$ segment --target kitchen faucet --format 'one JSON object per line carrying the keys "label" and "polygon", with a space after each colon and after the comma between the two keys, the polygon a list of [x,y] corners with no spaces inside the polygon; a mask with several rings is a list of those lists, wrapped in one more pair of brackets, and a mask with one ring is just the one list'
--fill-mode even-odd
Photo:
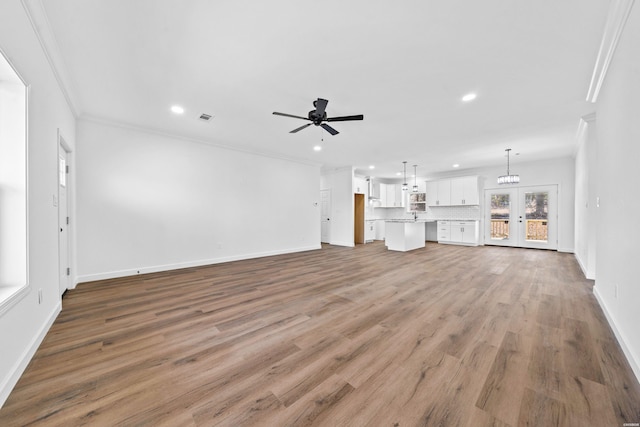
{"label": "kitchen faucet", "polygon": [[417,211],[414,211],[414,221],[417,221]]}

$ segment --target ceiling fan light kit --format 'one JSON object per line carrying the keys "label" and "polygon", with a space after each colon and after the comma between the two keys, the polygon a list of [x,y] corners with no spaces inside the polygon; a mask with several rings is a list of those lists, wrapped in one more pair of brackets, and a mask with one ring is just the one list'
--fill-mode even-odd
{"label": "ceiling fan light kit", "polygon": [[329,101],[325,99],[319,98],[313,102],[315,109],[308,112],[308,117],[304,117],[285,113],[273,112],[273,114],[281,116],[307,120],[311,122],[290,131],[289,133],[296,133],[303,129],[304,129],[313,124],[321,127],[332,135],[336,135],[339,133],[337,130],[325,123],[326,122],[348,121],[363,120],[364,116],[362,115],[355,115],[335,117],[327,117],[326,108]]}

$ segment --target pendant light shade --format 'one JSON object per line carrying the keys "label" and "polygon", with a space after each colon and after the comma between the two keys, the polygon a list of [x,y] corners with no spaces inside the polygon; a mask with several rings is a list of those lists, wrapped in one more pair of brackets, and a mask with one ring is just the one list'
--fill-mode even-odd
{"label": "pendant light shade", "polygon": [[414,181],[413,192],[418,192],[417,179],[417,165],[413,165],[414,169]]}
{"label": "pendant light shade", "polygon": [[507,155],[507,174],[498,177],[497,182],[499,184],[515,184],[519,183],[520,180],[519,175],[514,175],[510,174],[510,153],[511,149],[506,149]]}
{"label": "pendant light shade", "polygon": [[404,178],[404,182],[402,185],[402,189],[403,191],[407,191],[408,190],[408,186],[406,176],[406,165],[407,161],[403,161]]}

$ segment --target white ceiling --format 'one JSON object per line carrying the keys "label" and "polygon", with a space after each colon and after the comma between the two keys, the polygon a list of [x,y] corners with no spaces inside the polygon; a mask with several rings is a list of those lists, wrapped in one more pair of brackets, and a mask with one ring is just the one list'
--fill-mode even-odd
{"label": "white ceiling", "polygon": [[[595,108],[585,100],[609,5],[605,0],[405,0],[393,2],[374,0],[326,1],[274,0],[266,2],[242,0],[54,0],[41,2],[53,37],[59,73],[66,76],[67,92],[80,116],[121,123],[243,149],[320,163],[329,168],[350,165],[364,171],[371,164],[377,166],[372,175],[393,178],[404,160],[418,165],[419,176],[449,171],[456,162],[462,169],[504,164],[504,148],[521,153],[512,163],[572,155],[578,119]],[[364,121],[331,123],[341,133],[334,137],[314,125],[296,134],[287,133],[305,121],[271,115],[276,111],[305,116],[318,96],[328,99],[328,116],[364,114]],[[471,103],[460,102],[462,95],[473,91],[479,96]],[[187,110],[181,117],[169,112],[175,103]],[[215,115],[210,124],[197,120],[201,112]],[[321,152],[311,150],[317,144],[324,146]]]}

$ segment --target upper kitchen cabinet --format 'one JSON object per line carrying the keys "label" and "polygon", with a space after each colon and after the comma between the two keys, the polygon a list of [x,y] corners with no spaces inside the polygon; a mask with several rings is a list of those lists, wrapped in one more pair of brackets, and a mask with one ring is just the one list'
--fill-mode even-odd
{"label": "upper kitchen cabinet", "polygon": [[429,181],[426,182],[426,194],[428,206],[447,206],[451,205],[451,180],[445,179],[447,180]]}
{"label": "upper kitchen cabinet", "polygon": [[479,205],[479,199],[478,176],[469,176],[467,177],[460,177],[426,182],[427,196],[427,202],[429,206],[448,206],[471,205]]}
{"label": "upper kitchen cabinet", "polygon": [[405,195],[402,189],[402,186],[397,184],[386,184],[386,207],[405,207]]}
{"label": "upper kitchen cabinet", "polygon": [[367,190],[368,184],[366,179],[364,178],[358,177],[354,177],[353,180],[353,192],[359,194],[367,194]]}
{"label": "upper kitchen cabinet", "polygon": [[478,176],[468,176],[451,179],[451,205],[479,205],[479,201]]}
{"label": "upper kitchen cabinet", "polygon": [[398,184],[391,184],[379,183],[379,204],[376,205],[376,207],[390,208],[397,207],[405,207],[405,192],[402,191],[402,186]]}

